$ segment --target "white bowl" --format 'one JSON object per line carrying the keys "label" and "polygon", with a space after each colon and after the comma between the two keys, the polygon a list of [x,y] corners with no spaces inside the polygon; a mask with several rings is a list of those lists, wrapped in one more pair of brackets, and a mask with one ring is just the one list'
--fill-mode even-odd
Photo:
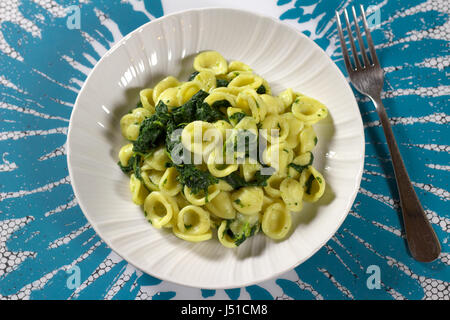
{"label": "white bowl", "polygon": [[[358,191],[363,168],[364,154],[364,138],[362,122],[356,101],[344,76],[321,48],[303,34],[274,19],[244,11],[216,8],[193,10],[169,15],[145,24],[125,37],[104,55],[92,71],[79,94],[71,117],[68,135],[68,166],[74,191],[82,210],[92,226],[109,247],[140,270],[161,279],[188,286],[213,289],[239,287],[254,284],[289,271],[310,257],[330,239],[345,219]],[[185,80],[192,71],[193,56],[202,50],[217,50],[228,60],[238,59],[246,63],[267,80],[275,93],[289,87],[320,100],[329,108],[330,117],[315,126],[319,142],[314,152],[315,158],[314,166],[323,173],[329,187],[319,203],[305,206],[302,212],[293,216],[293,230],[285,241],[274,241],[261,234],[251,238],[236,249],[225,248],[215,239],[200,243],[190,243],[179,239],[167,230],[157,230],[145,219],[142,208],[132,204],[129,188],[129,179],[116,165],[118,151],[125,142],[120,133],[119,121],[121,116],[137,104],[139,89],[153,85],[169,74]]]}

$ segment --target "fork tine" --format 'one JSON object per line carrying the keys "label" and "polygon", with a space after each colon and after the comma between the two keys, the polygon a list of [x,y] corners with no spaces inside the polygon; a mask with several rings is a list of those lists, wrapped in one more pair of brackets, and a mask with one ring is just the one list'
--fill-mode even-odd
{"label": "fork tine", "polygon": [[363,57],[364,67],[367,67],[371,65],[367,55],[366,50],[363,39],[362,38],[360,30],[358,23],[358,20],[356,14],[355,8],[352,5],[352,11],[355,24],[355,27],[359,45],[362,56]]}
{"label": "fork tine", "polygon": [[346,22],[347,32],[348,30],[348,35],[350,42],[354,60],[356,68],[357,69],[361,69],[362,67],[360,63],[359,57],[356,48],[349,20],[347,11],[348,10],[344,9],[344,14]]}
{"label": "fork tine", "polygon": [[353,70],[353,68],[350,60],[349,55],[344,36],[341,22],[340,17],[338,12],[336,10],[336,16],[339,36],[340,38],[341,47],[345,63],[347,70],[350,74]]}
{"label": "fork tine", "polygon": [[376,52],[374,45],[368,25],[363,5],[360,5],[360,9],[362,14],[363,24],[365,30],[367,42],[371,55],[372,60],[374,65],[379,65],[379,62],[377,57]]}

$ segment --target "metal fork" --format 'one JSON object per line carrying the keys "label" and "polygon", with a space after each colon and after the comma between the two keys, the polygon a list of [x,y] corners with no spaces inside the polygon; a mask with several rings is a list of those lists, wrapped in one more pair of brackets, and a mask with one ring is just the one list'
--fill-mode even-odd
{"label": "metal fork", "polygon": [[[345,20],[350,44],[354,62],[354,67],[352,66],[343,31],[339,13],[336,10],[337,25],[345,64],[352,84],[357,90],[371,99],[374,104],[381,122],[391,156],[397,185],[399,193],[404,226],[406,231],[406,237],[410,253],[417,260],[423,262],[430,262],[434,260],[439,256],[441,249],[439,241],[435,233],[428,220],[412,185],[400,153],[386,112],[381,99],[381,93],[384,81],[384,73],[378,60],[373,42],[368,25],[363,6],[360,7],[368,48],[372,62],[370,62],[368,55],[360,30],[354,6],[352,9],[354,21],[354,25],[360,50],[360,54],[357,51],[347,12],[348,11],[344,10]],[[363,57],[361,62],[359,56]]]}

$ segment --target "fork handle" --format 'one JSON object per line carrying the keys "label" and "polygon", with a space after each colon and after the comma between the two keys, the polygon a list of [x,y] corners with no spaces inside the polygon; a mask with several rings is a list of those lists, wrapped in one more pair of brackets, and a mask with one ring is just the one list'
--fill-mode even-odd
{"label": "fork handle", "polygon": [[391,156],[399,195],[408,246],[411,254],[417,260],[423,262],[430,262],[436,259],[439,255],[441,251],[441,247],[438,239],[433,229],[428,220],[410,180],[407,171],[400,153],[391,127],[390,122],[380,97],[371,98],[376,107],[383,129]]}

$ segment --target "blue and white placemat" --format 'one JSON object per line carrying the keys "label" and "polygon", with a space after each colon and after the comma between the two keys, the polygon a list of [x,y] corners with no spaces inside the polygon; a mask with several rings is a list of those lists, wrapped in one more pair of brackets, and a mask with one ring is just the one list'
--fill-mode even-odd
{"label": "blue and white placemat", "polygon": [[[261,299],[450,299],[449,237],[450,225],[450,143],[449,74],[450,4],[447,0],[366,0],[360,1],[340,0],[121,0],[0,0],[0,299],[7,299]],[[225,6],[245,9],[273,16],[295,27],[314,39],[344,71],[336,32],[334,11],[361,4],[371,8],[369,21],[374,29],[373,35],[386,75],[384,102],[408,170],[419,197],[441,241],[443,252],[437,261],[427,264],[416,262],[407,252],[400,216],[398,197],[387,147],[377,115],[369,101],[357,95],[365,127],[366,148],[365,169],[359,193],[347,219],[330,241],[308,261],[278,278],[245,288],[228,290],[203,290],[184,287],[154,278],[137,270],[109,249],[96,234],[83,215],[73,194],[67,169],[65,144],[70,115],[78,92],[93,66],[108,49],[126,34],[148,21],[172,12],[197,7]]]}

